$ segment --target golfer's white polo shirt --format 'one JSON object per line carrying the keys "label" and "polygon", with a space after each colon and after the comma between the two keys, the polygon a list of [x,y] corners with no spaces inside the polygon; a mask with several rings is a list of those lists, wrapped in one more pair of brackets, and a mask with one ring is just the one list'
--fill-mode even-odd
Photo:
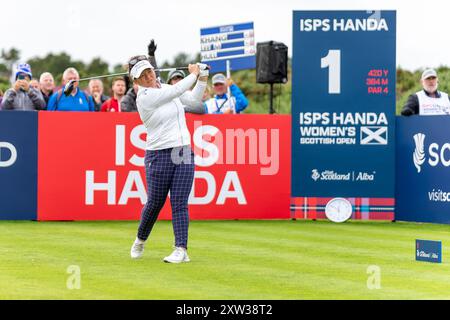
{"label": "golfer's white polo shirt", "polygon": [[188,91],[194,84],[197,79],[195,75],[191,74],[174,85],[161,84],[161,88],[149,88],[139,87],[136,102],[139,115],[147,130],[147,135],[146,150],[158,150],[190,145],[190,135],[186,123],[184,105],[195,107],[202,103],[202,97],[207,84],[206,82],[198,81],[193,90]]}

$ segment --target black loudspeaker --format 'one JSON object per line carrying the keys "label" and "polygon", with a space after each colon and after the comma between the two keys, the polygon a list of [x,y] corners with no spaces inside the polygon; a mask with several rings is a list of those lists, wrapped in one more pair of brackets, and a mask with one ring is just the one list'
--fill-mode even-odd
{"label": "black loudspeaker", "polygon": [[256,79],[257,83],[287,83],[288,46],[280,42],[270,41],[268,42],[257,43],[256,66]]}

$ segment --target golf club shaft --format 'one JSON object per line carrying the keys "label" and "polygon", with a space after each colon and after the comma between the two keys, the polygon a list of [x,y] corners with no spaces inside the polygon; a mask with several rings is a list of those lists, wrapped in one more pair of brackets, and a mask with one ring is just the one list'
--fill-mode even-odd
{"label": "golf club shaft", "polygon": [[[105,75],[88,77],[79,79],[78,82],[83,81],[88,81],[94,79],[109,78],[107,77],[124,76],[129,74],[127,72],[123,72],[121,73],[116,73]],[[168,72],[176,70],[188,70],[188,67],[175,67],[173,68],[160,68],[154,69],[155,71],[164,72]]]}

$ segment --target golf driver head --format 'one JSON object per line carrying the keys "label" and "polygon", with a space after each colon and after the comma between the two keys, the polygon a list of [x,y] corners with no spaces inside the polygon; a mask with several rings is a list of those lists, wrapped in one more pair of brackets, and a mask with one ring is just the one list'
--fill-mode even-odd
{"label": "golf driver head", "polygon": [[69,80],[69,82],[65,85],[64,90],[64,92],[65,96],[69,96],[73,91],[74,89],[74,85],[76,81],[74,80]]}

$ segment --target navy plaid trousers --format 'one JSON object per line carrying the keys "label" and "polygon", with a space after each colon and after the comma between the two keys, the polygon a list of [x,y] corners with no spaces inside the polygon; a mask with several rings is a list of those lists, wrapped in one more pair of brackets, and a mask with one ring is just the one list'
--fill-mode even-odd
{"label": "navy plaid trousers", "polygon": [[140,240],[147,240],[162,208],[170,190],[170,199],[172,210],[172,221],[175,238],[175,246],[187,248],[189,220],[188,209],[188,198],[193,184],[195,164],[194,163],[194,155],[189,145],[181,147],[159,150],[146,150],[145,161],[148,199],[142,210],[141,219],[137,235]]}

